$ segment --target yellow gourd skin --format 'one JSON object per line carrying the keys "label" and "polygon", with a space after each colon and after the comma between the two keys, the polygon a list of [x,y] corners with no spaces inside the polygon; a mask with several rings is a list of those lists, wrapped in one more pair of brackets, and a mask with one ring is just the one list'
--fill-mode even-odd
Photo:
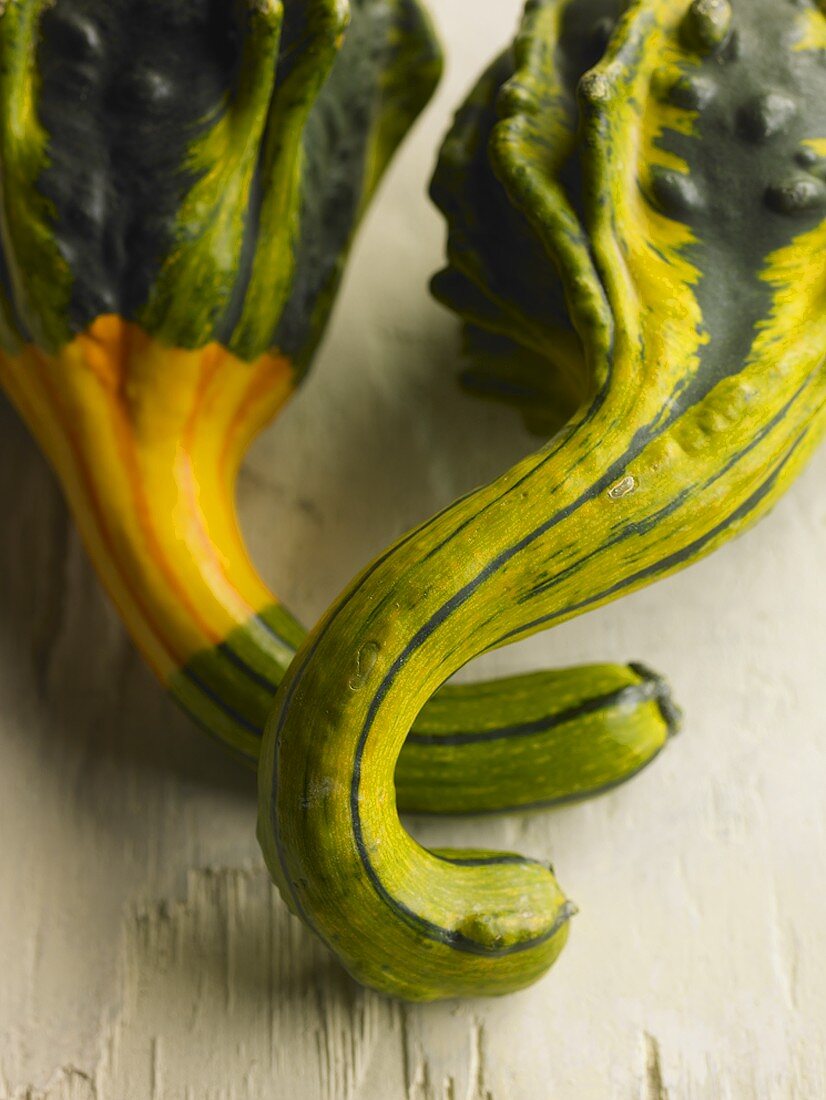
{"label": "yellow gourd skin", "polygon": [[[543,449],[397,542],[348,586],[304,644],[278,692],[259,769],[259,836],[268,865],[286,900],[361,982],[410,1000],[504,993],[527,985],[549,969],[565,942],[571,909],[548,866],[510,854],[423,850],[400,825],[392,785],[397,756],[417,715],[440,685],[473,657],[607,603],[706,555],[764,515],[796,476],[826,430],[826,17],[820,4],[773,0],[531,0],[513,52],[513,75],[496,94],[497,118],[481,151],[509,202],[497,207],[472,144],[473,126],[454,134],[436,187],[451,224],[449,293],[474,328],[534,357],[531,371],[567,372],[566,395],[578,386],[585,397],[573,418]],[[520,233],[534,251],[508,254],[506,242]],[[483,220],[490,211],[507,219],[519,215],[507,232]],[[600,35],[603,58],[580,78]],[[544,280],[536,287],[517,283],[526,270]],[[463,120],[483,110],[484,87]],[[547,386],[554,409],[561,390]]]}

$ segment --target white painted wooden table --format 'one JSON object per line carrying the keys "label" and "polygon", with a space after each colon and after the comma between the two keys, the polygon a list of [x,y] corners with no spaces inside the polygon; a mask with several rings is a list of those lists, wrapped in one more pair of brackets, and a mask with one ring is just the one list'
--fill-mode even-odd
{"label": "white painted wooden table", "polygon": [[[563,885],[581,907],[568,947],[552,974],[532,990],[507,999],[409,1008],[359,990],[286,913],[265,875],[254,837],[254,780],[182,719],[137,658],[91,573],[52,478],[7,404],[0,403],[0,934],[0,1096],[36,1100],[546,1100],[701,1100],[820,1100],[826,1085],[826,452],[764,525],[692,571],[543,637],[488,658],[472,675],[597,659],[642,659],[668,672],[688,718],[683,735],[633,784],[591,803],[551,813],[449,823],[413,822],[421,838],[507,846],[554,860]],[[449,114],[480,66],[511,35],[519,0],[431,0],[451,59],[442,93],[396,164],[360,240],[337,316],[311,382],[257,448],[241,480],[245,524],[262,571],[309,623],[360,565],[403,529],[512,461],[533,444],[509,412],[462,397],[455,385],[457,326],[426,295],[426,280],[442,258],[442,225],[424,197],[425,183]]]}

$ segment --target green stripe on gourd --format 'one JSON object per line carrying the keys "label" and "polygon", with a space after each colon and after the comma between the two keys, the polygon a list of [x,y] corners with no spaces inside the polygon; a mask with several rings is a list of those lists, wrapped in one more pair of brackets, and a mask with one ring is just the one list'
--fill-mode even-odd
{"label": "green stripe on gourd", "polygon": [[38,80],[35,59],[41,18],[49,6],[49,0],[38,0],[28,3],[7,3],[2,12],[2,33],[0,37],[0,154],[3,166],[2,192],[4,273],[10,285],[3,287],[3,315],[9,319],[3,330],[3,348],[11,352],[17,351],[25,333],[46,348],[58,345],[68,340],[69,330],[66,315],[72,278],[69,265],[56,247],[51,228],[55,217],[52,205],[34,184],[47,161],[46,135],[39,122],[37,108]]}
{"label": "green stripe on gourd", "polygon": [[[0,377],[53,463],[99,571],[138,643],[177,701],[215,736],[254,764],[271,699],[305,632],[256,577],[235,527],[232,480],[244,448],[303,374],[326,325],[353,233],[393,153],[436,86],[441,57],[427,17],[413,0],[306,0],[137,5],[128,0],[8,0],[0,12],[1,304],[7,322]],[[584,795],[632,774],[662,748],[672,727],[644,692],[619,714],[611,698],[640,681],[628,668],[612,666],[448,690],[424,722],[428,734],[509,729],[520,714],[542,728],[530,741],[518,740],[526,791],[507,761],[509,736],[489,738],[479,746],[419,746],[400,771],[405,806],[438,809],[427,786],[438,785],[451,812]],[[589,703],[586,722],[555,720],[571,702]],[[497,795],[497,775],[510,768],[510,785]]]}
{"label": "green stripe on gourd", "polygon": [[[514,678],[511,684],[499,680],[493,685],[445,686],[427,703],[404,743],[394,777],[399,809],[441,814],[498,811],[504,807],[530,809],[577,800],[612,788],[637,774],[657,756],[669,736],[679,729],[680,717],[661,678],[642,665],[625,667],[597,666]],[[511,686],[506,725],[501,725],[501,694]]]}
{"label": "green stripe on gourd", "polygon": [[[396,768],[395,785],[399,807],[405,812],[435,814],[471,814],[552,806],[604,793],[629,780],[654,761],[680,727],[681,715],[664,680],[641,664],[586,666],[525,674],[501,680],[443,686],[425,706],[407,738]],[[284,611],[278,606],[230,636],[219,648],[197,655],[168,685],[177,703],[206,731],[217,737],[245,763],[257,766],[264,729],[276,691],[294,650],[282,638]],[[268,648],[279,647],[278,657],[262,660]],[[262,630],[271,635],[266,642],[259,638]]]}
{"label": "green stripe on gourd", "polygon": [[[820,5],[779,0],[637,0],[618,6],[592,0],[531,0],[515,50],[516,73],[497,98],[502,117],[488,144],[491,166],[512,205],[536,236],[530,263],[550,304],[564,296],[591,397],[546,447],[400,541],[354,581],[307,640],[279,691],[260,766],[259,836],[268,865],[286,900],[360,981],[410,1000],[504,992],[522,987],[546,971],[564,945],[570,909],[548,868],[517,856],[474,852],[469,860],[423,849],[401,828],[393,795],[394,766],[415,716],[443,682],[474,656],[569,619],[699,559],[764,515],[800,470],[826,429],[826,206],[820,158],[826,148],[826,22]],[[452,148],[436,194],[448,215],[452,241],[483,250],[496,232],[483,221],[494,177],[471,156],[464,179]],[[558,91],[575,76],[576,43],[601,37],[620,6],[625,12],[609,32],[603,58],[579,82],[577,124],[560,125],[572,102]],[[484,296],[496,249],[475,263],[454,247],[450,263]],[[491,298],[492,331],[520,339],[510,319],[519,297],[498,286]],[[365,650],[372,654],[370,676],[351,682]],[[526,345],[534,352],[536,326],[529,312]],[[552,338],[547,345],[548,371],[559,369]],[[779,126],[772,121],[779,100],[790,103]]]}
{"label": "green stripe on gourd", "polygon": [[[251,6],[238,68],[237,86],[232,97],[215,111],[216,119],[194,142],[188,152],[186,171],[195,181],[178,210],[170,252],[139,315],[142,326],[172,346],[200,347],[209,343],[225,318],[241,264],[253,180],[260,174],[266,198],[262,206],[270,205],[273,145],[280,128],[276,100],[285,97],[284,85],[277,82],[284,10],[279,0],[265,0],[263,4]],[[289,268],[279,279],[279,266],[273,261],[272,247],[261,232],[262,245],[257,248],[254,264],[260,266],[262,247],[271,253],[264,258],[273,265],[272,292],[265,308],[255,302],[264,324],[272,328],[269,312],[282,307],[289,280]],[[289,141],[300,137],[300,124],[289,129],[287,160],[294,177],[300,176],[300,161]],[[296,181],[278,181],[289,203],[297,193]],[[293,250],[287,246],[279,258],[283,269]],[[256,344],[258,353],[268,346],[270,332]],[[307,111],[313,99],[310,89],[303,108]],[[287,214],[282,220],[286,227],[296,221]],[[329,66],[319,73],[322,80]]]}
{"label": "green stripe on gourd", "polygon": [[413,0],[238,0],[218,7],[199,2],[186,9],[163,0],[149,13],[123,0],[9,0],[2,13],[2,82],[5,158],[4,195],[13,240],[6,246],[18,309],[33,298],[22,328],[44,348],[55,349],[109,310],[136,322],[170,346],[200,347],[216,339],[241,359],[252,360],[274,347],[302,365],[319,338],[354,229],[390,158],[431,94],[440,73],[440,54],[427,19]]}
{"label": "green stripe on gourd", "polygon": [[348,0],[308,0],[302,11],[295,44],[301,48],[291,55],[288,42],[286,73],[283,83],[278,81],[260,164],[260,182],[265,196],[260,208],[258,229],[259,243],[251,268],[243,306],[228,345],[244,358],[253,358],[257,349],[272,343],[274,334],[268,315],[276,307],[279,315],[291,289],[298,241],[303,161],[303,137],[307,116],[334,63],[349,17]]}

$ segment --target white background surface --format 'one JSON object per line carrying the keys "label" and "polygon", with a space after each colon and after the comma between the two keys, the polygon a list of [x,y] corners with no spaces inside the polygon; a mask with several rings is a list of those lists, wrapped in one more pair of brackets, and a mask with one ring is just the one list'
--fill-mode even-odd
{"label": "white background surface", "polygon": [[[824,452],[764,525],[691,571],[601,612],[484,660],[472,676],[590,660],[642,659],[668,673],[687,715],[685,733],[633,784],[591,803],[550,813],[449,823],[414,822],[423,839],[510,847],[553,860],[564,888],[581,906],[568,947],[548,979],[511,999],[409,1008],[357,989],[287,913],[268,884],[254,839],[255,782],[179,715],[135,655],[91,573],[51,476],[9,406],[0,400],[0,834],[0,1097],[58,1100],[294,1100],[561,1100],[826,1098],[826,720],[824,716],[826,457]],[[255,449],[240,483],[244,522],[262,572],[308,623],[315,618],[356,570],[396,534],[535,446],[510,412],[462,397],[455,384],[458,339],[455,322],[427,298],[426,280],[441,262],[443,230],[423,191],[448,116],[481,66],[510,36],[520,7],[515,0],[431,0],[450,58],[442,92],[395,165],[364,229],[328,339],[308,387]]]}

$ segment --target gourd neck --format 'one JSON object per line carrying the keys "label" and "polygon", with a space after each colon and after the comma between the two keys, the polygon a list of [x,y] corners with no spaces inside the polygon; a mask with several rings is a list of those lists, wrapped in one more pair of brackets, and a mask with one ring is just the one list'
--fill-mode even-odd
{"label": "gourd neck", "polygon": [[59,476],[93,562],[141,652],[178,701],[198,719],[254,760],[267,707],[304,631],[275,600],[251,562],[239,530],[234,503],[234,486],[241,459],[256,434],[269,422],[293,392],[294,372],[288,360],[271,354],[246,363],[216,344],[195,350],[164,347],[135,324],[107,315],[53,355],[28,344],[16,356],[2,356],[2,378]]}

